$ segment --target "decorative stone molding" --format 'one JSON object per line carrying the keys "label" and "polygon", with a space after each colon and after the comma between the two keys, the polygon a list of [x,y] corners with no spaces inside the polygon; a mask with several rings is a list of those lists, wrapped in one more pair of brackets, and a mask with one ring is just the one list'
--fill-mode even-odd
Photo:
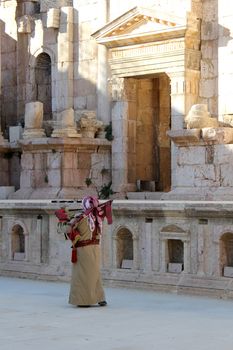
{"label": "decorative stone molding", "polygon": [[81,131],[83,137],[92,138],[94,138],[97,131],[103,126],[103,122],[96,119],[96,113],[93,111],[87,111],[83,113],[80,119],[80,123]]}
{"label": "decorative stone molding", "polygon": [[[152,8],[135,7],[114,20],[93,34],[93,37],[100,43],[110,47],[122,46],[132,44],[137,44],[154,41],[163,38],[163,39],[172,38],[179,33],[180,36],[185,34],[186,26],[183,19],[176,16],[156,10],[155,12]],[[147,30],[149,26],[151,30]]]}
{"label": "decorative stone molding", "polygon": [[25,105],[25,127],[23,135],[23,139],[34,138],[38,138],[45,137],[44,129],[42,129],[43,115],[43,103],[37,101],[35,102],[30,102]]}

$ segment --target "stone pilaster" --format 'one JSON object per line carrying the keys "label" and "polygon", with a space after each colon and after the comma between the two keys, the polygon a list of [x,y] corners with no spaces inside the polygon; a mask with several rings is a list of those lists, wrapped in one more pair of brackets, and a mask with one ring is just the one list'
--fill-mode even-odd
{"label": "stone pilaster", "polygon": [[[67,113],[63,111],[70,111],[73,107],[73,7],[61,7],[60,12],[60,18],[58,34],[57,39],[57,62],[55,72],[52,83],[54,91],[53,96],[53,105],[52,109],[57,113],[55,126],[55,130],[52,136],[58,137],[54,135],[60,134],[68,137],[75,134],[74,130],[75,128],[75,124],[67,126],[70,130],[70,126],[74,131],[67,130],[66,117]],[[69,124],[71,120],[69,117]],[[61,130],[64,129],[64,132]]]}

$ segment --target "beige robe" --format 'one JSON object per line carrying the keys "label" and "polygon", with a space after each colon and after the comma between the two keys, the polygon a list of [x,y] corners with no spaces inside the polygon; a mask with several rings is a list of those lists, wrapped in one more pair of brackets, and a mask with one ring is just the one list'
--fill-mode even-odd
{"label": "beige robe", "polygon": [[[100,269],[100,245],[89,245],[87,246],[77,248],[77,252],[78,258],[77,262],[72,264],[72,273],[70,291],[69,299],[69,303],[75,305],[92,305],[105,300],[105,296],[104,291],[102,285],[102,281]],[[91,238],[91,231],[88,224],[87,218],[83,218],[77,225],[77,229],[78,229],[81,235],[80,241],[87,240]]]}

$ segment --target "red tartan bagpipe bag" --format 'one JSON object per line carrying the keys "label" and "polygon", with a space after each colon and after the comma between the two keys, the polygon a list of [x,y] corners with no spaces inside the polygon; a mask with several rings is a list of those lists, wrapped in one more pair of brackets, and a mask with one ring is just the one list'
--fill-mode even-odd
{"label": "red tartan bagpipe bag", "polygon": [[112,224],[112,210],[111,206],[112,204],[112,200],[107,200],[109,201],[99,204],[98,198],[87,196],[82,200],[83,212],[77,215],[70,215],[70,213],[67,209],[63,208],[59,209],[55,211],[55,216],[59,219],[58,226],[59,228],[63,227],[64,231],[65,239],[69,239],[72,243],[72,250],[71,259],[72,263],[77,262],[77,246],[81,236],[79,232],[76,227],[77,223],[83,219],[84,217],[88,217],[88,220],[91,231],[94,233],[92,239],[86,244],[91,244],[95,239],[95,235],[97,231],[101,234],[102,232],[102,221],[106,218],[108,224]]}

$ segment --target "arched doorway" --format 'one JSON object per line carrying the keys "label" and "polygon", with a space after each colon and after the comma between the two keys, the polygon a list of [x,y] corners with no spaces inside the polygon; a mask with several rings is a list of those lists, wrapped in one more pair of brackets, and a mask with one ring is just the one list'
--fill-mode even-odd
{"label": "arched doorway", "polygon": [[25,237],[23,228],[18,224],[12,228],[11,237],[11,249],[12,259],[15,260],[24,260],[25,258]]}
{"label": "arched doorway", "polygon": [[133,253],[133,240],[132,233],[126,228],[121,228],[117,234],[116,238],[117,240],[117,248],[116,252],[117,256],[116,255],[117,268],[132,268],[133,266],[133,258],[134,260]]}

